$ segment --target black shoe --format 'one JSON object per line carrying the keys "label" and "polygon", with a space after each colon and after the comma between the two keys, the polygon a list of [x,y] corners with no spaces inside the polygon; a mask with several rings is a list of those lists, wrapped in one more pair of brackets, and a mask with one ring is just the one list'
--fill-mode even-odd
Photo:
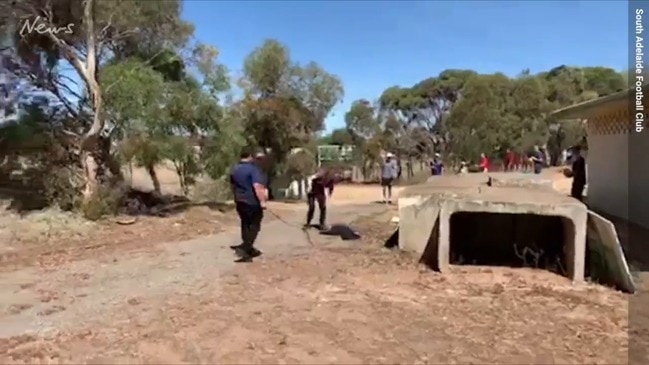
{"label": "black shoe", "polygon": [[254,258],[258,257],[262,255],[262,252],[259,250],[255,248],[252,248],[252,251],[250,255],[253,259]]}
{"label": "black shoe", "polygon": [[258,257],[262,255],[261,251],[253,247],[249,252],[244,251],[241,247],[239,247],[235,249],[235,253],[240,257],[244,257],[249,256],[250,258],[254,258]]}
{"label": "black shoe", "polygon": [[[240,245],[234,245],[228,246],[233,250],[241,250],[243,246],[243,244],[238,244]],[[256,257],[261,255],[261,251],[257,250],[256,248],[252,248],[253,252],[253,257]]]}
{"label": "black shoe", "polygon": [[249,263],[253,261],[253,257],[251,255],[245,254],[247,255],[242,256],[234,261],[236,263]]}

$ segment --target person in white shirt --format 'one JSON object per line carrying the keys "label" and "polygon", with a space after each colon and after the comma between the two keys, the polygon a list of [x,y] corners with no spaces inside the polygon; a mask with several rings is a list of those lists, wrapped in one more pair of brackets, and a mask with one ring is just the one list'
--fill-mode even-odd
{"label": "person in white shirt", "polygon": [[382,167],[382,171],[381,180],[383,203],[391,204],[392,188],[393,181],[398,177],[398,165],[397,165],[393,154],[388,152],[386,155],[386,159]]}

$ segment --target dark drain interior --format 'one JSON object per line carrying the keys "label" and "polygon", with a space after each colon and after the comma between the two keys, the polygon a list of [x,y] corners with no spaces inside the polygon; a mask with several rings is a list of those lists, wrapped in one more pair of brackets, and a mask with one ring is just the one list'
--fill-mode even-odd
{"label": "dark drain interior", "polygon": [[566,265],[565,248],[573,236],[574,228],[571,221],[561,217],[530,214],[493,213],[475,212],[458,212],[451,215],[450,223],[450,263],[457,265],[479,265],[521,267],[534,267],[546,269],[566,276]]}

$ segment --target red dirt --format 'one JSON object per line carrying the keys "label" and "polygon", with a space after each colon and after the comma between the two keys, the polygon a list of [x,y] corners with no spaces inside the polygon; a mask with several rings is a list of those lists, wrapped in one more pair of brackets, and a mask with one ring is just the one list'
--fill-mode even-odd
{"label": "red dirt", "polygon": [[135,302],[127,323],[84,329],[46,340],[24,337],[0,341],[0,352],[5,353],[11,361],[27,363],[48,358],[54,361],[98,363],[116,362],[159,363],[328,363],[351,364],[378,363],[589,363],[612,364],[625,363],[627,348],[627,317],[626,296],[601,287],[589,286],[575,291],[562,279],[548,273],[476,268],[448,277],[413,269],[411,259],[388,253],[377,253],[374,248],[370,259],[367,250],[345,249],[317,250],[304,257],[243,267],[232,277],[219,295],[199,298],[178,296],[155,308],[146,305],[142,310],[159,313],[148,319],[141,319]]}

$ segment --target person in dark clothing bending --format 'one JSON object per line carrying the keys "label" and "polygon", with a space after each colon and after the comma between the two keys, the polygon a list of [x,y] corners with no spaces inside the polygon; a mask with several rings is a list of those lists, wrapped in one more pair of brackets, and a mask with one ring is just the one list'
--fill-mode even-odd
{"label": "person in dark clothing bending", "polygon": [[319,218],[319,226],[320,230],[326,230],[326,210],[327,202],[330,198],[333,192],[335,183],[335,177],[332,171],[327,169],[322,169],[312,177],[310,190],[307,195],[308,208],[305,227],[306,228],[310,227],[315,211],[315,204],[317,202],[320,213]]}
{"label": "person in dark clothing bending", "polygon": [[531,163],[532,161],[534,174],[540,174],[542,171],[543,167],[545,163],[545,157],[538,146],[534,146],[534,150],[530,158]]}
{"label": "person in dark clothing bending", "polygon": [[255,164],[251,151],[245,150],[240,155],[240,162],[233,167],[230,176],[230,181],[236,205],[236,210],[239,216],[241,224],[241,234],[242,244],[230,247],[235,251],[239,258],[236,262],[251,262],[253,258],[261,255],[261,251],[254,249],[254,243],[261,228],[261,223],[263,219],[263,211],[266,207],[267,193],[263,174]]}
{"label": "person in dark clothing bending", "polygon": [[580,146],[576,146],[573,148],[572,159],[573,157],[572,168],[572,172],[573,178],[571,190],[571,196],[579,200],[579,201],[583,201],[583,191],[586,184],[586,167],[585,160],[581,154],[581,150]]}

